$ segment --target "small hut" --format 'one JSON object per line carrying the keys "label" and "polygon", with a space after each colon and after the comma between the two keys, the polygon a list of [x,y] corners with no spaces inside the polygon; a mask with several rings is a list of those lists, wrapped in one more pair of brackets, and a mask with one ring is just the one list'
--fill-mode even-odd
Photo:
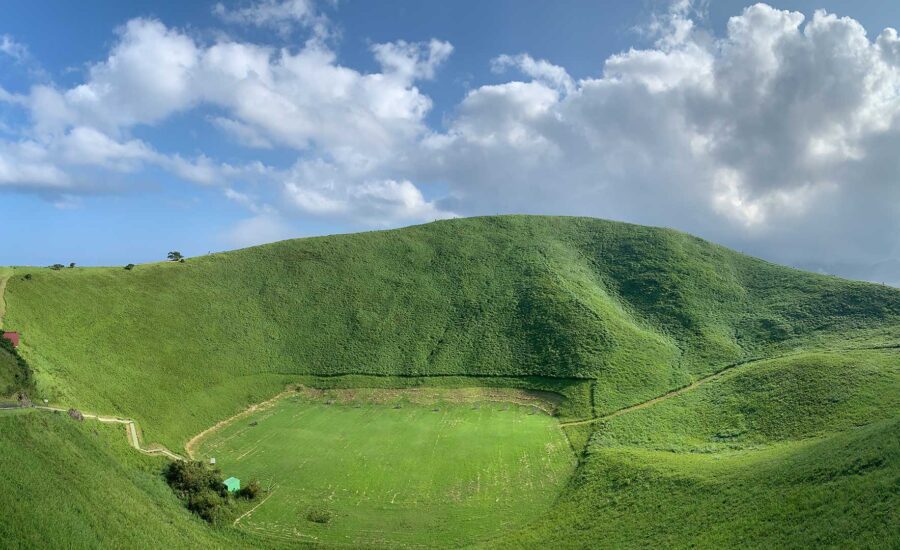
{"label": "small hut", "polygon": [[237,492],[240,488],[240,480],[234,477],[230,477],[224,480],[224,484],[229,492]]}
{"label": "small hut", "polygon": [[20,341],[20,336],[18,332],[3,332],[2,335],[3,338],[10,341],[14,347],[18,348]]}

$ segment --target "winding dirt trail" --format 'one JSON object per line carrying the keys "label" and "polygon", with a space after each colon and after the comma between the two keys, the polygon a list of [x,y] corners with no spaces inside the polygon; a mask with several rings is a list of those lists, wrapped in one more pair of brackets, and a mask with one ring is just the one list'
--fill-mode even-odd
{"label": "winding dirt trail", "polygon": [[[126,433],[130,446],[144,454],[151,455],[161,455],[166,456],[174,460],[183,461],[187,459],[161,446],[156,446],[148,448],[142,447],[140,441],[136,424],[134,420],[130,419],[110,416],[106,416],[81,412],[82,416],[86,419],[93,419],[105,423],[114,423],[126,425]],[[34,406],[35,409],[53,412],[67,412],[67,409],[45,406]]]}
{"label": "winding dirt trail", "polygon": [[563,422],[559,423],[561,427],[575,426],[601,422],[641,409],[642,409],[693,390],[702,385],[719,378],[739,367],[746,366],[756,362],[767,360],[773,358],[755,358],[732,364],[712,374],[697,380],[686,386],[671,391],[646,401],[632,405],[598,417],[582,420]]}
{"label": "winding dirt trail", "polygon": [[295,392],[295,389],[288,389],[263,402],[252,405],[240,412],[226,419],[221,421],[192,437],[184,446],[189,458],[193,459],[196,448],[201,440],[210,434],[221,429],[239,419],[259,410],[263,410],[272,406],[281,399]]}

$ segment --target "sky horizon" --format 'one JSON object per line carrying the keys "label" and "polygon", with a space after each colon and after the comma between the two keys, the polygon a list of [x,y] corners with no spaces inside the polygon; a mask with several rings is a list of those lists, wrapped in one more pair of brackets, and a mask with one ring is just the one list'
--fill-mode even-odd
{"label": "sky horizon", "polygon": [[461,1],[444,4],[406,0],[247,0],[195,3],[90,1],[77,4],[59,1],[0,3],[0,222],[7,232],[0,265],[119,265],[163,260],[170,249],[192,256],[292,238],[402,227],[455,216],[526,214],[587,216],[677,229],[766,260],[812,271],[900,286],[900,37],[900,4],[891,1],[848,4],[837,0],[788,0],[758,4],[734,1],[553,2]]}

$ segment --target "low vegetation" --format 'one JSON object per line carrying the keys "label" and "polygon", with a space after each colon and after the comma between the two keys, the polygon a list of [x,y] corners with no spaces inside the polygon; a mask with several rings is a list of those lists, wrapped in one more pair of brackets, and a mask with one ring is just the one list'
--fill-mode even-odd
{"label": "low vegetation", "polygon": [[0,524],[0,545],[23,548],[92,548],[111,547],[134,548],[252,548],[254,541],[239,531],[212,529],[202,520],[187,510],[174,495],[159,472],[166,461],[137,453],[128,446],[121,427],[86,421],[77,423],[65,415],[32,410],[0,411],[0,487],[0,509],[4,510]]}
{"label": "low vegetation", "polygon": [[[900,366],[900,289],[781,268],[679,232],[583,218],[506,216],[443,221],[399,230],[293,240],[221,254],[121,268],[8,268],[2,326],[24,334],[19,351],[30,366],[32,394],[57,406],[137,419],[144,441],[179,451],[192,436],[297,384],[332,393],[333,402],[286,402],[272,410],[254,412],[203,441],[202,457],[214,452],[223,468],[274,489],[253,501],[227,497],[240,530],[221,520],[212,527],[182,505],[159,474],[164,462],[129,450],[120,430],[45,412],[0,411],[0,480],[17,490],[0,492],[0,502],[9,519],[0,522],[0,539],[51,548],[70,530],[75,547],[115,546],[230,547],[330,542],[380,546],[394,543],[577,547],[867,547],[895,540],[898,471],[898,370]],[[506,435],[537,446],[547,432],[515,432],[534,425],[552,426],[571,462],[544,488],[513,454],[495,457],[504,470],[483,487],[495,500],[454,501],[452,479],[465,479],[495,458],[477,454]],[[420,392],[531,391],[543,405],[524,399],[489,421],[468,402],[372,401],[378,391],[416,388]],[[452,441],[469,454],[450,465],[443,435],[462,426],[474,431]],[[688,391],[615,417],[605,416],[702,380]],[[0,348],[0,383],[10,386],[13,364]],[[193,507],[199,510],[222,495],[208,483]],[[339,397],[354,388],[354,402]]]}
{"label": "low vegetation", "polygon": [[22,358],[9,340],[0,337],[0,400],[14,398],[19,399],[23,396],[31,395],[35,389],[31,370],[27,362]]}
{"label": "low vegetation", "polygon": [[834,354],[802,354],[752,365],[685,394],[607,421],[594,432],[582,465],[565,495],[543,521],[505,541],[510,545],[543,546],[562,540],[575,547],[588,547],[596,540],[615,548],[677,547],[789,547],[878,547],[896,538],[897,483],[900,479],[900,421],[896,412],[900,403],[900,349]]}
{"label": "low vegetation", "polygon": [[518,395],[512,391],[498,394],[451,390],[335,390],[305,390],[238,420],[201,440],[197,458],[216,458],[217,464],[238,478],[260,478],[273,489],[264,504],[240,522],[240,528],[272,540],[290,540],[292,532],[304,539],[356,547],[432,545],[438,539],[445,546],[458,547],[519,529],[548,510],[574,469],[576,459],[556,421],[533,402],[507,402]]}

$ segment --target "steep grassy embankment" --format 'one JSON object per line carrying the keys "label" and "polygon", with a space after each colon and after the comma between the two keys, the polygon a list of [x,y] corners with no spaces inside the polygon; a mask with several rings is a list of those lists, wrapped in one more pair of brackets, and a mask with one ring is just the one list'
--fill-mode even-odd
{"label": "steep grassy embankment", "polygon": [[[900,290],[815,275],[768,264],[678,232],[589,219],[510,216],[446,221],[400,230],[289,241],[175,263],[142,265],[129,272],[121,268],[45,270],[17,270],[7,286],[7,325],[25,333],[23,352],[35,368],[40,392],[57,402],[136,417],[153,438],[174,446],[209,423],[274,393],[294,375],[352,373],[403,375],[531,375],[596,379],[595,405],[600,414],[655,396],[735,361],[800,346],[895,340],[900,319]],[[198,417],[183,415],[186,404]]]}
{"label": "steep grassy embankment", "polygon": [[159,474],[164,460],[145,457],[128,447],[121,427],[106,426],[95,422],[78,423],[61,414],[47,414],[36,411],[0,411],[0,480],[2,487],[0,494],[0,546],[7,548],[157,548],[161,547],[182,548],[250,548],[253,541],[239,532],[212,529],[180,504]]}

